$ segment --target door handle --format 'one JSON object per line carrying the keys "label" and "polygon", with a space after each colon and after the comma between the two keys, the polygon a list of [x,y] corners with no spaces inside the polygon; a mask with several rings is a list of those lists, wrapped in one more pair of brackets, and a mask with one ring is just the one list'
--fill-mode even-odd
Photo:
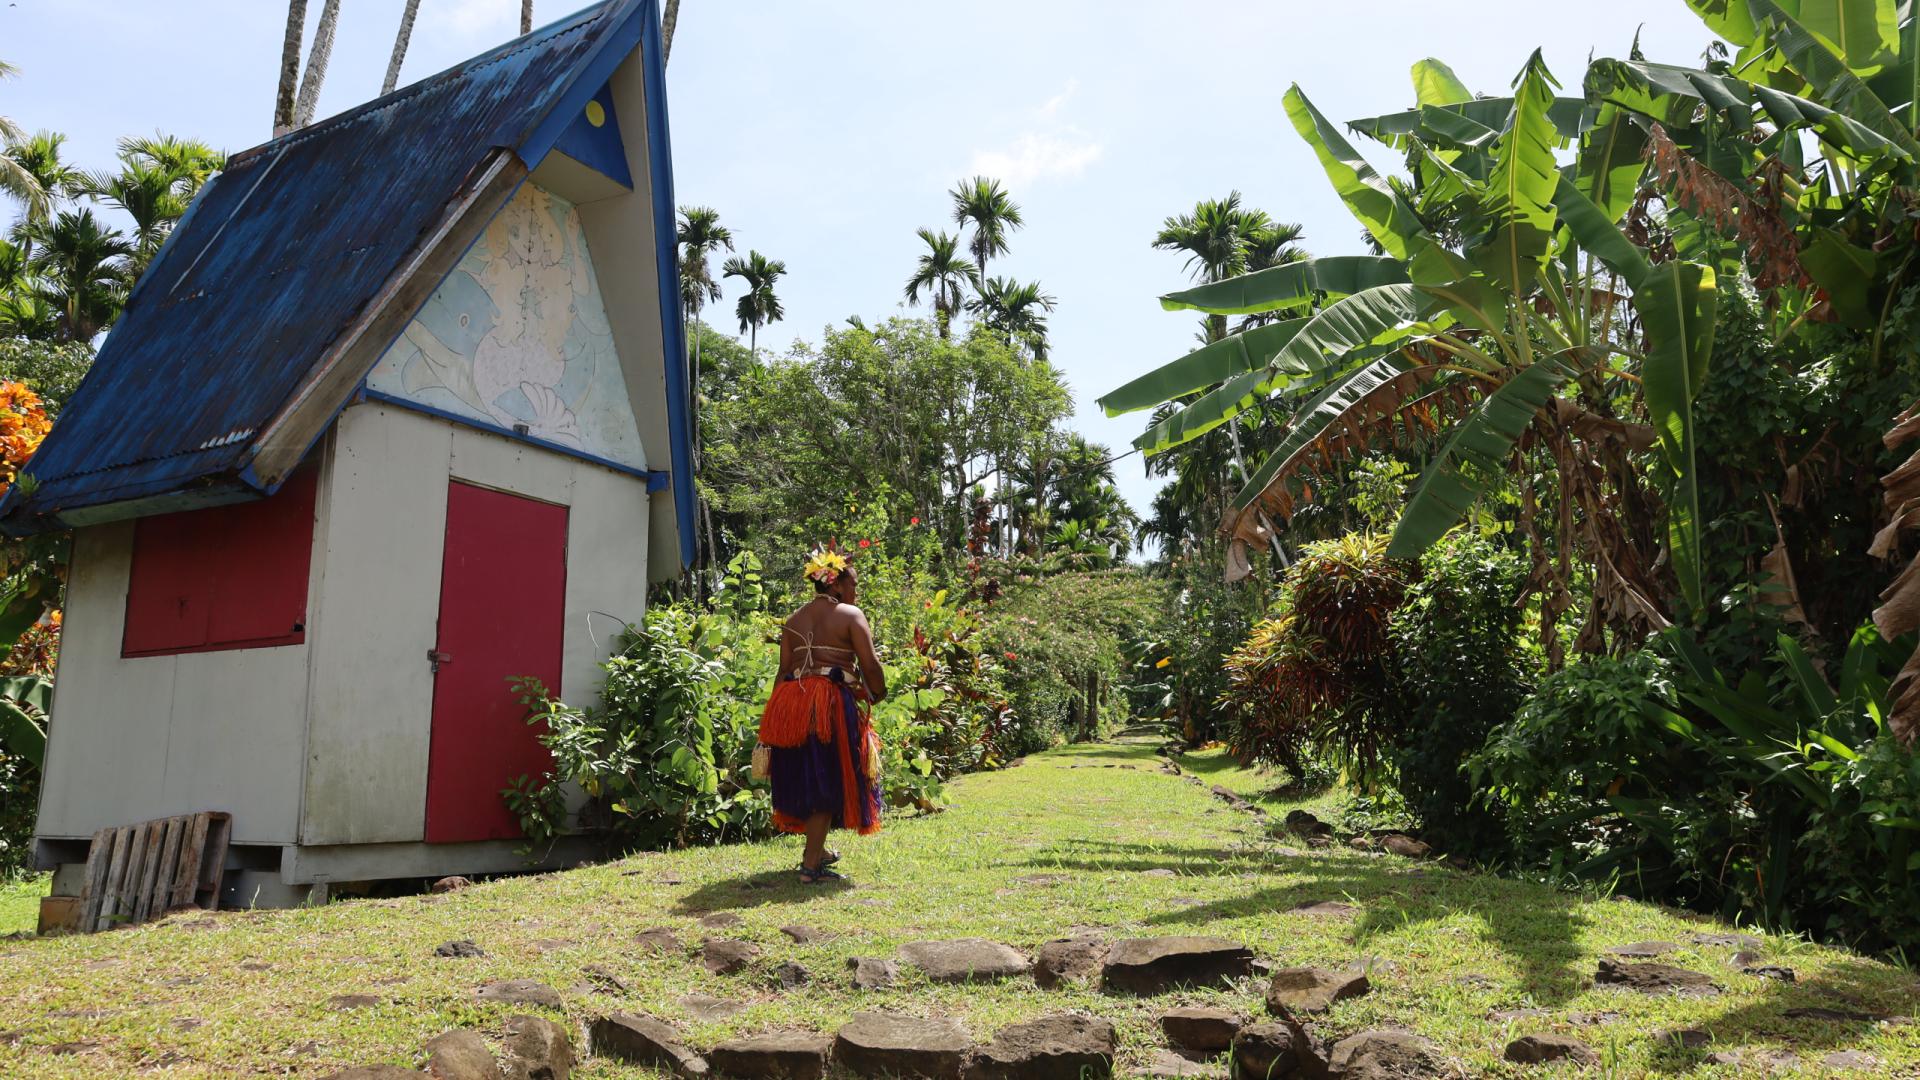
{"label": "door handle", "polygon": [[452,662],[453,658],[451,654],[434,649],[430,649],[427,655],[430,665],[430,670],[437,672],[441,664]]}

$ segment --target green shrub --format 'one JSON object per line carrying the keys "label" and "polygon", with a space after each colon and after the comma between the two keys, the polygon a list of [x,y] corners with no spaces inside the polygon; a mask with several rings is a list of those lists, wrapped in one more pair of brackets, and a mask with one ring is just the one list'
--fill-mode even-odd
{"label": "green shrub", "polygon": [[1015,720],[1010,752],[1024,755],[1070,739],[1092,738],[1129,715],[1127,642],[1153,627],[1163,602],[1161,585],[1135,570],[1121,569],[1056,575],[1038,581],[1011,583],[987,614],[983,635],[985,651],[993,658]]}

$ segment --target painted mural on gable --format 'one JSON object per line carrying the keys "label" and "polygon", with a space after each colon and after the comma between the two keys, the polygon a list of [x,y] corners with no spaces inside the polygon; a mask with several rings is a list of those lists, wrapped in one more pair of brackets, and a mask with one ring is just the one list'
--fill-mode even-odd
{"label": "painted mural on gable", "polygon": [[524,424],[526,434],[638,469],[646,469],[646,460],[577,211],[568,201],[527,183],[498,215],[367,378],[370,389],[507,431]]}

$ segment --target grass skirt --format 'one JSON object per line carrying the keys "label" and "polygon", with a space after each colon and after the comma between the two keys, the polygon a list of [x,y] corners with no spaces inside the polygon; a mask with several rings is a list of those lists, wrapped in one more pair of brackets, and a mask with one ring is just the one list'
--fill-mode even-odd
{"label": "grass skirt", "polygon": [[865,836],[880,829],[881,794],[877,778],[866,775],[866,740],[872,737],[870,724],[852,687],[838,678],[812,675],[800,680],[781,680],[763,712],[760,741],[771,747],[771,781],[774,825],[783,832],[804,833],[806,819],[817,813],[831,813],[833,829],[852,829]]}

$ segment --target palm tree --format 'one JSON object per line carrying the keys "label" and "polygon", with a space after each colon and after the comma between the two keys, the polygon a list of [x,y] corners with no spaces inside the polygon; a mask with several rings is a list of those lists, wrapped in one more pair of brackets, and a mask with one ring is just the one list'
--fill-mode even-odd
{"label": "palm tree", "polygon": [[116,318],[127,292],[127,259],[136,254],[136,248],[119,230],[102,227],[89,208],[62,212],[49,222],[29,223],[22,229],[40,244],[29,264],[30,271],[42,280],[41,293],[59,312],[62,336],[71,341],[89,342]]}
{"label": "palm tree", "polygon": [[662,64],[664,68],[668,62],[677,22],[680,0],[666,0],[662,17],[662,28],[663,49]]}
{"label": "palm tree", "polygon": [[[43,222],[63,204],[84,192],[86,176],[80,171],[61,161],[61,148],[67,136],[42,129],[29,138],[19,139],[7,147],[4,155],[29,175],[42,195],[37,204],[29,203],[22,218],[27,222]],[[32,252],[31,239],[25,239],[24,256],[30,259]]]}
{"label": "palm tree", "polygon": [[[48,193],[43,190],[33,175],[9,154],[0,154],[0,190],[22,203],[29,217],[36,215],[44,216],[50,209]],[[23,141],[23,131],[15,122],[4,116],[0,116],[0,144],[12,149]],[[19,68],[0,60],[0,82],[8,81],[19,75]]]}
{"label": "palm tree", "polygon": [[757,331],[760,326],[783,319],[784,311],[773,289],[774,283],[787,272],[784,261],[767,259],[756,251],[750,250],[746,259],[730,258],[723,266],[723,277],[741,277],[749,289],[737,302],[736,310],[742,332],[750,332],[750,352],[757,354]]}
{"label": "palm tree", "polygon": [[962,307],[961,283],[966,282],[979,287],[978,268],[971,262],[957,257],[959,238],[942,232],[937,235],[923,226],[916,234],[928,245],[929,251],[920,256],[915,274],[909,280],[905,289],[905,297],[910,304],[918,304],[920,290],[928,290],[934,309],[941,339],[949,338],[951,320]]}
{"label": "palm tree", "polygon": [[[403,13],[394,48],[381,92],[382,96],[392,93],[395,89],[409,44],[411,32],[415,22],[420,0],[407,0]],[[523,14],[523,20],[530,11]],[[524,27],[522,33],[527,32]]]}
{"label": "palm tree", "polygon": [[521,32],[523,36],[531,32],[533,16],[533,0],[522,0],[521,9]]}
{"label": "palm tree", "polygon": [[980,315],[985,325],[1012,338],[1023,338],[1029,343],[1037,360],[1045,361],[1047,357],[1047,324],[1043,312],[1051,312],[1056,304],[1056,298],[1041,293],[1039,282],[1020,284],[1009,278],[990,278],[981,283],[976,297],[966,302],[966,310]]}
{"label": "palm tree", "polygon": [[135,253],[128,263],[129,280],[137,280],[207,179],[225,167],[225,155],[201,142],[158,133],[153,137],[121,139],[119,146],[122,168],[117,174],[97,173],[84,176],[77,190],[125,212],[135,220]]}
{"label": "palm tree", "polygon": [[189,202],[205,182],[226,167],[227,155],[198,140],[184,139],[156,131],[153,137],[124,137],[118,143],[118,155],[123,161],[140,162],[177,174],[176,193],[184,202]]}
{"label": "palm tree", "polygon": [[1019,206],[1012,202],[997,180],[977,176],[950,192],[954,204],[953,219],[959,226],[973,225],[974,233],[969,245],[979,275],[984,276],[990,257],[1008,252],[1007,233],[1024,225]]}
{"label": "palm tree", "polygon": [[[1241,195],[1234,190],[1224,200],[1204,200],[1198,203],[1193,212],[1167,218],[1152,244],[1156,249],[1188,252],[1190,256],[1186,264],[1194,278],[1203,282],[1214,282],[1246,272],[1247,248],[1255,235],[1272,229],[1272,224],[1265,212],[1241,208]],[[1226,316],[1210,315],[1208,321],[1209,342],[1226,337]]]}
{"label": "palm tree", "polygon": [[718,212],[712,208],[681,206],[676,238],[682,249],[681,272],[681,289],[683,303],[695,319],[707,302],[720,300],[722,296],[721,286],[713,278],[708,256],[723,247],[729,251],[735,250],[730,229],[718,224]]}
{"label": "palm tree", "polygon": [[296,129],[312,124],[328,67],[337,24],[340,0],[325,0],[296,104],[292,126]]}
{"label": "palm tree", "polygon": [[[1301,225],[1275,222],[1264,228],[1256,228],[1244,239],[1244,273],[1252,273],[1309,258],[1310,254],[1296,244],[1303,231]],[[1270,323],[1285,316],[1277,310],[1249,315],[1243,318],[1237,330],[1243,331],[1249,328]]]}
{"label": "palm tree", "polygon": [[297,87],[300,70],[300,54],[304,32],[306,0],[289,0],[289,14],[283,45],[283,51],[273,124],[273,137],[277,138],[293,130]]}

